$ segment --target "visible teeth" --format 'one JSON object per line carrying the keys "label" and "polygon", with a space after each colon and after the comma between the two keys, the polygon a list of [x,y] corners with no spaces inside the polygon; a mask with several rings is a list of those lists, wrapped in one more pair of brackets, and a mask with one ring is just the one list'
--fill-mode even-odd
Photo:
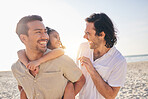
{"label": "visible teeth", "polygon": [[40,42],[40,44],[46,44],[46,42]]}

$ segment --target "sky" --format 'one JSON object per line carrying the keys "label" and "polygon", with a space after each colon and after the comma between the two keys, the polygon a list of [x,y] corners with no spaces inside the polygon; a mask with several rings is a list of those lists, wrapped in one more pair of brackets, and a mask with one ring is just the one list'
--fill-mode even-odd
{"label": "sky", "polygon": [[148,40],[148,5],[148,0],[4,0],[0,2],[0,13],[1,11],[0,20],[1,33],[0,40],[0,61],[1,59],[0,66],[0,71],[5,71],[11,69],[11,65],[18,59],[17,55],[17,51],[26,48],[21,42],[15,32],[17,22],[23,17],[29,15],[38,15],[42,16],[44,24],[58,31],[60,35],[62,43],[66,46],[66,51],[65,49],[66,54],[70,56],[71,58],[75,59],[79,45],[83,42],[87,42],[83,37],[86,24],[84,19],[94,13],[98,13],[102,12],[107,14],[111,19],[117,30],[118,41],[117,42],[116,47],[124,56],[131,55],[148,54],[148,48],[147,44]]}

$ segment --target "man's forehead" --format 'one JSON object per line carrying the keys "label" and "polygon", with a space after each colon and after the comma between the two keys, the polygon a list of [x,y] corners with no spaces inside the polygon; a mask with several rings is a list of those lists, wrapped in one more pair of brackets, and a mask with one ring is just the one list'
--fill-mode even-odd
{"label": "man's forehead", "polygon": [[88,23],[88,21],[86,24],[87,28],[94,29],[94,23],[90,22],[92,23]]}
{"label": "man's forehead", "polygon": [[41,21],[35,20],[37,21],[32,21],[27,23],[27,24],[29,28],[30,29],[37,30],[41,29],[45,29],[45,27],[43,23],[41,22],[43,21]]}
{"label": "man's forehead", "polygon": [[86,26],[86,30],[85,31],[91,30],[95,30],[94,23],[88,23],[87,21]]}

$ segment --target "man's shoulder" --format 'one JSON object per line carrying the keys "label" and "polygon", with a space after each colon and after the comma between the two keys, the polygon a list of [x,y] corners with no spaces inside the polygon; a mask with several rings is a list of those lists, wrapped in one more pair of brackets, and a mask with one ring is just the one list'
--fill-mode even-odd
{"label": "man's shoulder", "polygon": [[19,61],[18,59],[17,61],[12,64],[11,69],[12,71],[20,68]]}
{"label": "man's shoulder", "polygon": [[44,54],[46,54],[51,51],[53,51],[51,49],[47,49]]}
{"label": "man's shoulder", "polygon": [[125,58],[120,51],[116,49],[116,54],[115,52],[116,57],[120,58],[121,60],[125,60]]}
{"label": "man's shoulder", "polygon": [[121,62],[126,62],[126,59],[125,58],[120,51],[115,48],[114,49],[115,51],[113,55],[112,56],[114,57],[115,61],[120,63]]}
{"label": "man's shoulder", "polygon": [[56,68],[60,67],[64,68],[68,66],[68,67],[71,66],[76,66],[77,68],[75,61],[74,63],[73,59],[66,55],[63,55],[59,57],[48,61],[41,65],[47,66],[48,68],[49,64],[51,66],[58,67]]}
{"label": "man's shoulder", "polygon": [[56,60],[65,61],[71,61],[73,59],[67,55],[63,55],[57,58],[56,59]]}
{"label": "man's shoulder", "polygon": [[69,65],[67,64],[75,65],[76,65],[76,64],[72,58],[67,55],[63,55],[57,58],[52,61],[53,62],[56,64],[67,65],[65,64]]}
{"label": "man's shoulder", "polygon": [[63,62],[61,63],[65,62],[72,61],[74,60],[67,55],[63,55],[61,56],[60,56],[51,60],[49,60],[46,62],[44,63],[49,63],[49,64],[54,62],[55,63],[59,64],[59,63]]}

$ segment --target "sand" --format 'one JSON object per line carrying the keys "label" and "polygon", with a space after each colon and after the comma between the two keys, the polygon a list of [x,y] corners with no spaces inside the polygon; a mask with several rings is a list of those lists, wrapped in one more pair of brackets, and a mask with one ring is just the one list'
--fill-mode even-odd
{"label": "sand", "polygon": [[126,81],[124,85],[125,86],[121,88],[119,93],[118,94],[117,99],[148,99],[148,61],[146,62],[142,62],[128,63],[127,72]]}
{"label": "sand", "polygon": [[[125,85],[125,86],[121,88],[116,98],[117,99],[148,99],[148,61],[146,62],[142,62],[128,63],[127,72],[126,80]],[[12,74],[11,71],[1,71],[0,74],[0,99],[19,99],[19,93],[17,88],[17,84],[15,79]]]}

